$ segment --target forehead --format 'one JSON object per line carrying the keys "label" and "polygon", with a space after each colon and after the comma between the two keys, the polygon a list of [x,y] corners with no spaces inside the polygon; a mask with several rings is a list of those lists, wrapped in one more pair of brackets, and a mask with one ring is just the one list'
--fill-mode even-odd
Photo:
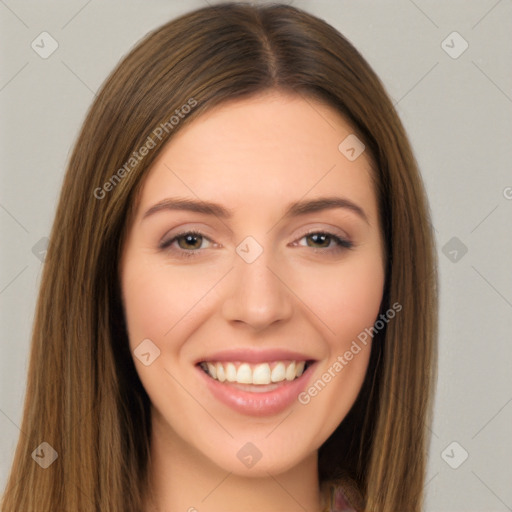
{"label": "forehead", "polygon": [[338,112],[323,103],[303,96],[271,92],[246,99],[230,101],[212,109],[182,128],[168,143],[150,169],[141,191],[138,217],[152,204],[171,195],[219,202],[236,211],[257,209],[259,213],[274,206],[305,198],[337,193],[365,205],[370,217],[376,215],[376,202],[372,179],[371,158],[365,151],[352,162],[340,149],[340,144],[349,137],[354,137],[354,130]]}

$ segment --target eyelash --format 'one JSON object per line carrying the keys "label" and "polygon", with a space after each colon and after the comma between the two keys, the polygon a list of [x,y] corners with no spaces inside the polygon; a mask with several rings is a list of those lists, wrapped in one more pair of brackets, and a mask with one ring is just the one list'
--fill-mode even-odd
{"label": "eyelash", "polygon": [[[171,239],[160,243],[159,249],[177,253],[180,258],[187,258],[196,257],[201,250],[201,249],[194,250],[170,249],[170,246],[179,239],[187,235],[191,235],[203,238],[211,242],[211,240],[200,232],[195,230],[188,230],[177,234]],[[336,246],[333,248],[312,248],[315,253],[326,252],[336,254],[346,249],[352,249],[354,244],[350,241],[342,238],[329,232],[320,230],[314,230],[304,234],[299,240],[306,237],[314,235],[325,235],[335,242]]]}

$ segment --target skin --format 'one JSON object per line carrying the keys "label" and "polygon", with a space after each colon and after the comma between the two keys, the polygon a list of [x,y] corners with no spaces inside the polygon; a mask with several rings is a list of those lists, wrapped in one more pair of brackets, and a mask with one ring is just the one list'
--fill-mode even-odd
{"label": "skin", "polygon": [[[383,244],[369,159],[365,152],[352,163],[338,149],[339,143],[354,131],[334,109],[311,99],[274,91],[254,97],[222,104],[183,127],[164,148],[147,175],[122,254],[121,285],[131,351],[148,338],[160,349],[160,356],[147,366],[134,356],[135,367],[152,403],[153,432],[150,471],[154,502],[145,510],[220,511],[320,511],[321,501],[317,478],[317,450],[349,412],[361,387],[368,364],[371,340],[306,406],[296,401],[282,413],[258,418],[238,413],[215,399],[199,377],[193,362],[215,351],[233,348],[284,348],[307,354],[318,361],[307,386],[317,381],[350,346],[360,332],[373,325],[378,316],[384,285]],[[231,220],[191,211],[162,210],[143,219],[144,213],[157,202],[172,196],[219,203],[233,212]],[[349,199],[364,210],[367,221],[348,208],[335,208],[286,219],[282,215],[290,202],[334,195]],[[183,239],[162,250],[158,244],[189,228],[199,230],[205,238],[192,241],[195,258],[178,257],[190,248]],[[249,235],[264,249],[261,255],[249,264],[234,250]],[[251,441],[263,456],[249,469],[236,457],[239,448]],[[351,240],[353,247],[336,250],[336,242],[307,236],[308,232],[329,233]]]}

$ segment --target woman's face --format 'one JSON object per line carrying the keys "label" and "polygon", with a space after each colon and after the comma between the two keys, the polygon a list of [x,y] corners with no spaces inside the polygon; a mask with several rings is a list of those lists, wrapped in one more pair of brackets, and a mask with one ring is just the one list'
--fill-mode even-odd
{"label": "woman's face", "polygon": [[332,109],[313,100],[275,92],[232,102],[208,111],[178,132],[155,161],[144,183],[139,204],[124,247],[121,265],[121,284],[130,345],[137,371],[152,403],[153,434],[168,447],[205,458],[226,471],[257,476],[289,469],[310,458],[341,422],[353,404],[363,382],[370,354],[371,337],[360,336],[376,322],[382,297],[385,274],[376,197],[371,178],[370,161],[354,136],[350,126]]}

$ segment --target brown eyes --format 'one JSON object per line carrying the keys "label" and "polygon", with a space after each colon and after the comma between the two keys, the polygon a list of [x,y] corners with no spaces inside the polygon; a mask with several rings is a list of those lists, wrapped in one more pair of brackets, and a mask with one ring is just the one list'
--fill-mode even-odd
{"label": "brown eyes", "polygon": [[[178,257],[188,258],[197,256],[207,248],[202,247],[204,241],[206,241],[211,245],[213,242],[199,231],[192,230],[188,230],[177,234],[173,237],[164,241],[159,245],[159,249],[169,252]],[[305,234],[299,240],[305,239],[308,241],[306,246],[299,244],[300,246],[312,248],[315,252],[328,253],[337,253],[345,249],[352,249],[353,243],[332,233],[317,230]]]}

